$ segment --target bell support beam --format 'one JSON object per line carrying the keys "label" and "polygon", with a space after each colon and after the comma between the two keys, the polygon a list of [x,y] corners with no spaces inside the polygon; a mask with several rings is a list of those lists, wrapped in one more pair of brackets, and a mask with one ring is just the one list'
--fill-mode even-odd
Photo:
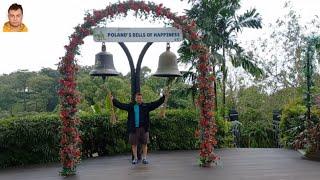
{"label": "bell support beam", "polygon": [[135,78],[135,69],[133,59],[130,52],[127,47],[124,43],[125,42],[119,42],[119,44],[124,51],[127,57],[129,63],[131,75],[131,102],[134,102],[135,98],[135,84],[136,84],[135,80],[134,76]]}
{"label": "bell support beam", "polygon": [[135,94],[138,92],[140,92],[140,74],[142,61],[145,54],[148,49],[153,43],[151,42],[146,43],[139,56],[136,68],[135,69],[133,59],[130,52],[124,42],[119,42],[119,44],[124,51],[126,55],[130,66],[131,76],[131,101],[134,102],[135,98]]}
{"label": "bell support beam", "polygon": [[146,44],[142,50],[139,56],[136,69],[136,78],[135,76],[136,82],[136,87],[135,91],[136,89],[135,93],[138,92],[140,92],[140,74],[142,61],[146,52],[148,49],[153,43],[154,42],[150,42],[146,43]]}

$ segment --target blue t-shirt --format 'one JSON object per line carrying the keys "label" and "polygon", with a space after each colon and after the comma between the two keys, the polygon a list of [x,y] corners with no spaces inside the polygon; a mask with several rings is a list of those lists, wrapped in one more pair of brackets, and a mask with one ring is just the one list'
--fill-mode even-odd
{"label": "blue t-shirt", "polygon": [[138,128],[139,126],[139,106],[140,105],[136,104],[134,106],[135,122],[135,127]]}

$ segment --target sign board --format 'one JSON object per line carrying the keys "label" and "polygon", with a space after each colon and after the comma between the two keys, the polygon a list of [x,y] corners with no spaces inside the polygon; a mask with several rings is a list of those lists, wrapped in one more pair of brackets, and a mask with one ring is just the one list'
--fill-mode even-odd
{"label": "sign board", "polygon": [[98,27],[100,28],[95,28],[93,32],[94,41],[99,42],[178,42],[183,40],[183,38],[182,31],[179,29],[171,27],[167,28],[120,28],[102,27]]}

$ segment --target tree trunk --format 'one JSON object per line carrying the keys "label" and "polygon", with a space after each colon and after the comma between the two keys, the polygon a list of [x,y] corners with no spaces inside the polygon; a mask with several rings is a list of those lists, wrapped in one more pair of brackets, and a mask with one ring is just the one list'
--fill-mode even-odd
{"label": "tree trunk", "polygon": [[111,124],[114,124],[112,125],[116,124],[117,120],[115,113],[113,102],[111,97],[112,97],[111,91],[109,90],[107,90],[107,95],[109,99],[108,99],[110,103],[110,109],[111,107],[110,112],[110,120]]}
{"label": "tree trunk", "polygon": [[[215,78],[214,81],[214,110],[215,112],[218,108],[217,97],[217,83]],[[211,66],[213,67],[213,73],[214,77],[216,77],[215,66],[216,65]]]}
{"label": "tree trunk", "polygon": [[223,56],[222,71],[223,74],[222,78],[223,76],[222,83],[222,91],[223,95],[222,100],[222,113],[223,119],[225,115],[225,111],[226,97],[226,63],[225,52],[225,48],[223,45]]}
{"label": "tree trunk", "polygon": [[24,110],[25,113],[27,108],[26,105],[26,92],[25,88],[26,90],[25,86],[24,89],[23,94],[24,92],[23,97],[23,102],[24,106],[23,104]]}
{"label": "tree trunk", "polygon": [[10,116],[13,117],[13,105],[11,105],[10,110]]}
{"label": "tree trunk", "polygon": [[[166,116],[166,110],[168,102],[168,99],[170,95],[169,93],[166,93],[168,94],[164,94],[166,95],[163,105],[160,109],[160,113],[159,113],[161,118],[164,119]],[[166,88],[165,92],[169,92],[170,92],[171,88],[171,85],[166,86],[168,87],[164,87]]]}
{"label": "tree trunk", "polygon": [[166,97],[162,107],[161,107],[160,112],[160,116],[163,120],[166,116],[166,111],[168,99],[168,97]]}

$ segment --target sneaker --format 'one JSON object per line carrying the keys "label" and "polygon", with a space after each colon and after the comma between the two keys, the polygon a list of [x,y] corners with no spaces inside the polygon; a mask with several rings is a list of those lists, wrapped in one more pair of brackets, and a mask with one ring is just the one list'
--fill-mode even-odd
{"label": "sneaker", "polygon": [[148,160],[147,159],[143,159],[142,162],[144,164],[149,164]]}
{"label": "sneaker", "polygon": [[132,160],[132,164],[138,164],[138,163],[137,159],[133,159],[135,160]]}

